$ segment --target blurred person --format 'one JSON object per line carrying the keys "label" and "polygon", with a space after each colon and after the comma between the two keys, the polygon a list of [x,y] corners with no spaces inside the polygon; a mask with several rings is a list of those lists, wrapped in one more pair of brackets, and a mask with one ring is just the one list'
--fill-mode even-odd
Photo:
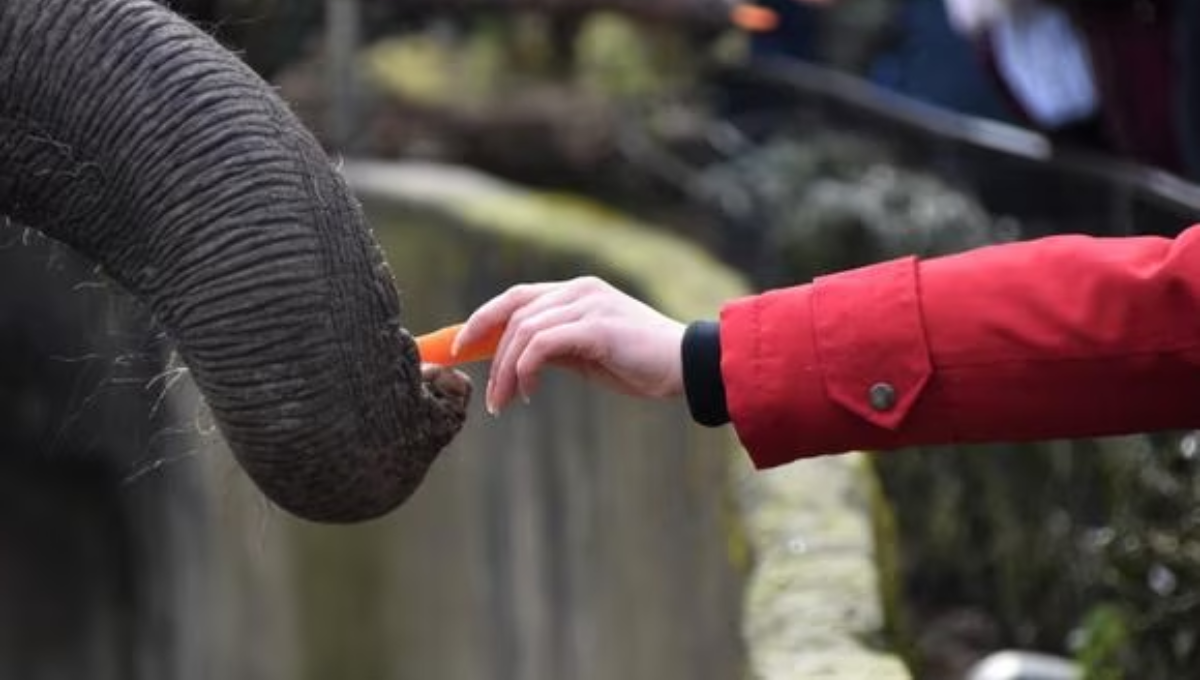
{"label": "blurred person", "polygon": [[1176,103],[1179,75],[1175,53],[1174,0],[945,0],[954,27],[978,43],[981,53],[1026,124],[1047,133],[1053,139],[1109,152],[1172,171],[1182,170],[1181,118]]}
{"label": "blurred person", "polygon": [[1194,4],[1194,0],[1054,0],[1069,11],[1087,41],[1100,99],[1100,120],[1106,141],[1112,150],[1125,157],[1171,171],[1183,171],[1183,154],[1177,98],[1180,94],[1180,73],[1175,54],[1175,30],[1176,8]]}
{"label": "blurred person", "polygon": [[1022,123],[1046,133],[1056,140],[1092,147],[1107,149],[1100,123],[1100,98],[1087,42],[1071,15],[1063,8],[1037,0],[944,0],[951,25],[977,45],[979,58],[1004,92]]}
{"label": "blurred person", "polygon": [[[757,0],[743,4],[769,10],[775,25],[747,30],[747,43],[750,63],[764,63],[794,61],[812,63],[820,60],[821,8],[834,0]],[[739,119],[744,124],[746,115],[753,117],[766,111],[774,111],[785,105],[786,99],[772,89],[733,80],[721,82],[718,114],[725,119]]]}
{"label": "blurred person", "polygon": [[1200,427],[1200,224],[1171,239],[1154,237],[1104,238],[1065,236],[989,247],[929,260],[908,257],[823,277],[808,283],[727,302],[716,321],[680,323],[595,278],[517,285],[482,305],[469,318],[457,342],[462,347],[503,327],[486,386],[486,408],[494,415],[517,398],[534,395],[541,373],[550,365],[569,369],[629,395],[686,400],[695,421],[711,427],[730,423],[758,467],[769,467],[814,455],[962,442],[1016,441],[1120,434]]}
{"label": "blurred person", "polygon": [[819,58],[820,8],[835,0],[757,0],[754,4],[771,10],[777,18],[777,25],[770,30],[750,33],[749,46],[752,59],[788,58],[809,62],[815,61]]}
{"label": "blurred person", "polygon": [[1080,32],[1064,9],[1033,0],[945,0],[952,25],[967,35],[985,35],[995,68],[1024,113],[1040,128],[1055,130],[1094,116],[1098,108],[1098,97],[1087,46]]}
{"label": "blurred person", "polygon": [[1177,127],[1186,175],[1194,182],[1200,181],[1200,2],[1191,0],[1179,3],[1175,24],[1175,63],[1178,69]]}
{"label": "blurred person", "polygon": [[900,0],[885,45],[868,69],[868,78],[881,87],[958,113],[1012,123],[1019,120],[995,80],[986,69],[973,42],[952,27],[944,0]]}
{"label": "blurred person", "polygon": [[944,0],[951,23],[961,34],[974,35],[997,22],[1010,11],[1012,0]]}
{"label": "blurred person", "polygon": [[1195,4],[1192,0],[1054,0],[1070,11],[1087,42],[1099,93],[1101,119],[1106,139],[1113,151],[1129,158],[1175,172],[1183,170],[1183,155],[1177,106],[1180,72],[1175,53],[1175,8]]}

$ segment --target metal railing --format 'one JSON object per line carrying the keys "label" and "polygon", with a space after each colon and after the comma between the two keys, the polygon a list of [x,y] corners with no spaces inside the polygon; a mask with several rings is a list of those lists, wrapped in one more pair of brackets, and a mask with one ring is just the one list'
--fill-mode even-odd
{"label": "metal railing", "polygon": [[1173,235],[1200,220],[1200,187],[1163,171],[1082,150],[1056,147],[1045,136],[1021,128],[955,113],[883,90],[853,76],[794,61],[765,61],[746,66],[721,68],[713,74],[717,84],[741,100],[739,106],[753,106],[773,121],[784,115],[794,124],[808,122],[874,137],[891,147],[899,162],[935,172],[975,195],[990,213],[1015,217],[1022,223],[1026,238],[1056,233],[1082,233],[1107,236],[1143,234]]}

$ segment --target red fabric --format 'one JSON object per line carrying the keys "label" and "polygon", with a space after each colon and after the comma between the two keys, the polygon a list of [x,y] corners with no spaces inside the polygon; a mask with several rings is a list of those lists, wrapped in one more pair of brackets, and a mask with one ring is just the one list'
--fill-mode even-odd
{"label": "red fabric", "polygon": [[[922,261],[907,258],[821,278],[813,283],[734,301],[721,310],[722,369],[731,419],[741,440],[758,467],[779,465],[802,457],[861,449],[889,449],[910,445],[976,441],[1007,441],[1104,435],[1200,426],[1200,224],[1173,240],[1147,237],[1108,240],[1074,235],[986,248],[955,256]],[[870,388],[883,382],[895,387],[895,407],[877,412],[869,401]]]}

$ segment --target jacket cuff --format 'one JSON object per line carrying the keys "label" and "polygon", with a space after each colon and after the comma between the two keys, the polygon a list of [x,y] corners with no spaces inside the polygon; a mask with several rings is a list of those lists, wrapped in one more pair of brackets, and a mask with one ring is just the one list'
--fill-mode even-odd
{"label": "jacket cuff", "polygon": [[915,407],[931,381],[932,370],[917,291],[917,261],[912,257],[816,279],[813,284],[768,292],[726,304],[721,313],[722,358],[729,413],[736,432],[757,468],[771,467],[805,457],[842,452],[858,448],[875,448],[899,441]]}
{"label": "jacket cuff", "polygon": [[689,325],[685,332],[681,348],[684,386],[689,409],[694,420],[699,424],[711,427],[725,425],[730,421],[721,369],[720,328],[718,322],[700,321]]}

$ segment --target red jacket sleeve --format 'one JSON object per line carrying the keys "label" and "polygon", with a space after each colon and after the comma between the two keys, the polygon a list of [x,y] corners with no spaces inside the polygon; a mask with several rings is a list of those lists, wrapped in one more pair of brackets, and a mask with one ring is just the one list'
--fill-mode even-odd
{"label": "red jacket sleeve", "polygon": [[721,310],[721,367],[730,415],[737,433],[758,467],[768,467],[808,456],[852,450],[977,441],[1010,441],[1103,435],[1200,426],[1200,224],[1172,240],[1157,238],[1101,239],[1072,235],[984,248],[959,255],[923,261],[907,258],[816,279],[813,283],[734,301]]}

